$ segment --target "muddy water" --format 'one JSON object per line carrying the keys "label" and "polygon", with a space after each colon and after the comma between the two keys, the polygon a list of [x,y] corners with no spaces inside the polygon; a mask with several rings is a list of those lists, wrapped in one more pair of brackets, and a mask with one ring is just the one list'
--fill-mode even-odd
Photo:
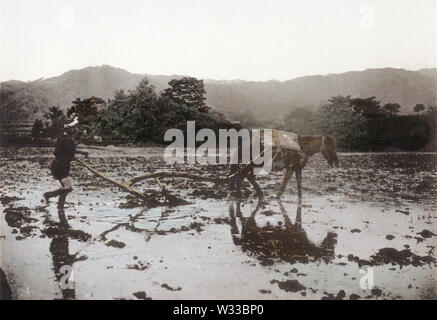
{"label": "muddy water", "polygon": [[[1,265],[14,299],[373,299],[437,299],[435,247],[437,242],[436,211],[436,154],[340,154],[341,168],[332,170],[319,155],[312,158],[303,172],[303,203],[301,209],[297,205],[295,180],[291,180],[280,202],[274,200],[282,177],[281,171],[259,178],[261,187],[266,194],[267,203],[259,204],[252,188],[245,184],[241,201],[237,201],[224,185],[169,179],[162,179],[172,194],[189,202],[185,205],[173,206],[165,201],[158,186],[153,180],[142,182],[135,186],[149,195],[150,201],[141,203],[91,173],[76,163],[72,164],[73,193],[68,196],[65,212],[58,211],[55,200],[49,206],[41,203],[42,193],[58,187],[49,174],[52,149],[34,148],[1,149],[0,173],[1,185]],[[163,169],[202,173],[212,175],[226,173],[224,166],[189,166],[167,167],[162,160],[163,149],[155,148],[140,149],[111,147],[106,150],[91,148],[89,164],[115,178],[125,180],[137,174]],[[60,218],[68,220],[69,228],[59,223]]]}

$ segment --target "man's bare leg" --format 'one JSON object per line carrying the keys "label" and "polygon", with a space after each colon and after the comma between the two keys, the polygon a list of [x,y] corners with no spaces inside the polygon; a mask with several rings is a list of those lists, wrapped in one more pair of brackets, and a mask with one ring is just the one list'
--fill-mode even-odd
{"label": "man's bare leg", "polygon": [[60,205],[62,205],[61,209],[62,209],[65,202],[66,195],[70,192],[72,191],[72,185],[70,180],[68,176],[64,178],[59,180],[61,184],[61,188],[56,190],[44,193],[44,197],[48,205],[48,203],[50,198],[54,197],[59,196],[58,207],[58,209]]}
{"label": "man's bare leg", "polygon": [[64,207],[65,202],[67,194],[71,192],[72,190],[72,186],[71,181],[68,176],[65,178],[60,180],[60,182],[62,186],[58,201],[58,209],[63,209]]}

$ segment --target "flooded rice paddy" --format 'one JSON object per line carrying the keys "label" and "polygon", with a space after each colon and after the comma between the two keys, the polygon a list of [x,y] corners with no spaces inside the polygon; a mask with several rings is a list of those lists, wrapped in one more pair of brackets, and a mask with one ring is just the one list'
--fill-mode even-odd
{"label": "flooded rice paddy", "polygon": [[[275,198],[284,173],[278,172],[257,178],[266,196],[266,203],[259,204],[253,188],[245,182],[240,201],[230,193],[227,185],[168,178],[161,180],[172,194],[189,202],[181,206],[166,202],[157,183],[152,179],[136,184],[136,188],[146,193],[150,200],[143,203],[96,176],[76,162],[72,163],[73,192],[68,195],[65,212],[58,212],[55,199],[48,205],[41,202],[43,192],[59,187],[49,170],[53,150],[49,148],[2,148],[0,163],[0,216],[1,266],[12,298],[17,299],[437,299],[436,245],[437,241],[436,200],[437,190],[437,154],[419,153],[339,154],[342,168],[330,168],[320,155],[312,157],[303,172],[303,205],[298,208],[295,179],[291,179],[279,203]],[[122,181],[139,174],[162,170],[170,170],[221,176],[230,172],[225,166],[165,166],[162,148],[127,148],[109,147],[104,149],[90,148],[89,164],[112,177]],[[59,223],[60,215],[68,221],[69,229]]]}

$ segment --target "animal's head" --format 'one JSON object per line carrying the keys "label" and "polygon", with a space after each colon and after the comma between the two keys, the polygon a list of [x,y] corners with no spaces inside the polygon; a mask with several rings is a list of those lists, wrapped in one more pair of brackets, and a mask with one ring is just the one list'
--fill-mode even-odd
{"label": "animal's head", "polygon": [[322,154],[327,161],[329,165],[333,167],[334,165],[339,168],[339,162],[336,150],[336,143],[333,137],[329,136],[323,136],[322,138],[320,150]]}

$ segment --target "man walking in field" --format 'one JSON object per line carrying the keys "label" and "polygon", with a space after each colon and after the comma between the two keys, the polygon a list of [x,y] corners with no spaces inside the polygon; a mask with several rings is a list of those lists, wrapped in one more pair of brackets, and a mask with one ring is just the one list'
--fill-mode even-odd
{"label": "man walking in field", "polygon": [[65,124],[63,132],[57,140],[54,153],[55,157],[51,165],[51,171],[54,179],[59,180],[62,187],[56,190],[44,193],[44,198],[47,204],[49,203],[49,199],[53,197],[59,196],[58,203],[58,209],[63,210],[67,194],[72,191],[72,184],[69,177],[70,173],[70,163],[74,158],[74,154],[82,154],[88,157],[88,153],[86,152],[77,150],[78,141],[75,141],[77,134],[76,126],[78,123],[78,119],[74,118],[71,122]]}

